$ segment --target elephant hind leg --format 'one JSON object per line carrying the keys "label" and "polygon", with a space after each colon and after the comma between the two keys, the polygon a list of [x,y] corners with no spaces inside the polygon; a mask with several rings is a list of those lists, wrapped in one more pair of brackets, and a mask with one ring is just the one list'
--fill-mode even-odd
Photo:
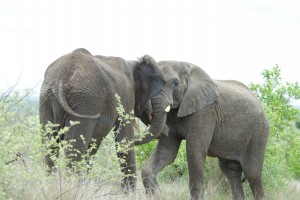
{"label": "elephant hind leg", "polygon": [[120,161],[120,166],[121,170],[124,175],[121,186],[124,193],[128,193],[134,191],[136,188],[136,163],[134,147],[133,140],[134,142],[134,131],[133,124],[129,123],[124,126],[120,126],[120,121],[117,119],[115,122],[115,127],[114,131],[115,131],[116,152],[118,157]]}
{"label": "elephant hind leg", "polygon": [[59,127],[53,127],[52,130],[46,130],[46,125],[50,122],[54,124],[59,124],[60,122],[57,115],[61,114],[60,113],[59,111],[54,110],[55,104],[55,102],[50,102],[50,100],[48,99],[41,99],[40,108],[40,122],[43,127],[44,131],[42,137],[42,142],[47,152],[44,159],[45,163],[48,167],[47,171],[50,173],[54,171],[54,161],[50,158],[57,157],[58,157],[59,151],[57,143],[59,142],[59,139],[56,139],[56,142],[52,141],[52,140],[56,138],[58,133]]}
{"label": "elephant hind leg", "polygon": [[74,161],[81,161],[83,157],[87,152],[89,145],[91,141],[94,130],[97,123],[97,120],[85,119],[77,119],[74,117],[70,116],[66,118],[66,126],[69,127],[70,125],[70,121],[77,121],[81,122],[77,125],[71,126],[69,130],[64,136],[64,140],[68,142],[68,143],[72,145],[72,147],[68,148],[65,149],[65,153],[68,159],[70,159],[70,163],[68,165],[71,169],[72,167],[72,163],[74,163]]}
{"label": "elephant hind leg", "polygon": [[264,194],[262,181],[261,177],[257,177],[255,178],[249,178],[248,181],[250,185],[253,195],[255,200],[258,199],[264,199]]}
{"label": "elephant hind leg", "polygon": [[247,165],[252,167],[246,168],[244,169],[244,173],[246,178],[248,181],[252,191],[254,199],[256,200],[259,199],[264,199],[264,193],[262,180],[261,173],[261,169],[257,169],[258,167],[259,166],[253,164],[251,165]]}
{"label": "elephant hind leg", "polygon": [[[243,166],[243,171],[245,176],[248,181],[250,186],[255,200],[260,199],[264,199],[264,192],[262,180],[262,175],[263,163],[264,153],[265,147],[256,147],[255,145],[255,148],[251,146],[253,148],[249,148],[247,155],[250,155],[244,159]],[[262,146],[266,145],[263,143],[261,143]]]}
{"label": "elephant hind leg", "polygon": [[232,160],[227,160],[219,159],[219,166],[224,175],[226,176],[231,186],[232,193],[233,199],[238,199],[236,200],[245,199],[244,193],[242,185],[241,175],[242,173],[242,169],[241,165],[237,162]]}

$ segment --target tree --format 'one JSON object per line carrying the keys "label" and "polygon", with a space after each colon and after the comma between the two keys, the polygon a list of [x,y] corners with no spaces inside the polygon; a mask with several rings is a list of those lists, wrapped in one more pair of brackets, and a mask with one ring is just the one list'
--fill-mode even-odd
{"label": "tree", "polygon": [[299,110],[295,108],[290,105],[291,99],[300,99],[300,85],[298,82],[294,83],[290,83],[282,84],[281,71],[277,64],[272,70],[264,70],[262,74],[265,81],[262,85],[250,83],[250,88],[258,97],[263,105],[267,113],[272,126],[271,127],[271,134],[274,134],[279,137],[279,135],[283,132],[285,128],[289,127],[291,122],[297,119]]}

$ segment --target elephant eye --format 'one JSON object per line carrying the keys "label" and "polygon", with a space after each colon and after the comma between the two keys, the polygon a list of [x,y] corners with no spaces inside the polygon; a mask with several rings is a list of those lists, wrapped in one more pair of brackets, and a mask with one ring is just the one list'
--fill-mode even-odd
{"label": "elephant eye", "polygon": [[178,89],[179,85],[179,84],[178,80],[174,80],[173,83],[174,88],[177,89]]}

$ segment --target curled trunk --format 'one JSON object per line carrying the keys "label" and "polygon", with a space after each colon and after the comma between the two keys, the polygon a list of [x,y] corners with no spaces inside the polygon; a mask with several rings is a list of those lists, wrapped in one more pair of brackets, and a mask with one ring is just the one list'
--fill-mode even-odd
{"label": "curled trunk", "polygon": [[149,131],[149,133],[145,135],[146,136],[141,139],[136,139],[134,143],[136,145],[141,145],[150,142],[155,139],[157,139],[164,130],[165,126],[166,126],[167,114],[170,108],[168,104],[164,98],[163,94],[162,96],[159,96],[152,99],[151,104],[152,102],[153,112],[153,117],[151,125]]}

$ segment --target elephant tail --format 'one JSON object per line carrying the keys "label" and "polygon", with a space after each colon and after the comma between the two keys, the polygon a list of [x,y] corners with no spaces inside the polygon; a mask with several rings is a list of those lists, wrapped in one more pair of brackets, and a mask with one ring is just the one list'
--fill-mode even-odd
{"label": "elephant tail", "polygon": [[58,87],[58,92],[57,97],[58,95],[58,100],[60,104],[65,111],[66,112],[71,115],[79,118],[90,119],[98,119],[100,116],[100,114],[90,115],[85,115],[79,114],[72,110],[68,104],[66,100],[65,95],[63,89],[63,81],[61,80],[59,80]]}

